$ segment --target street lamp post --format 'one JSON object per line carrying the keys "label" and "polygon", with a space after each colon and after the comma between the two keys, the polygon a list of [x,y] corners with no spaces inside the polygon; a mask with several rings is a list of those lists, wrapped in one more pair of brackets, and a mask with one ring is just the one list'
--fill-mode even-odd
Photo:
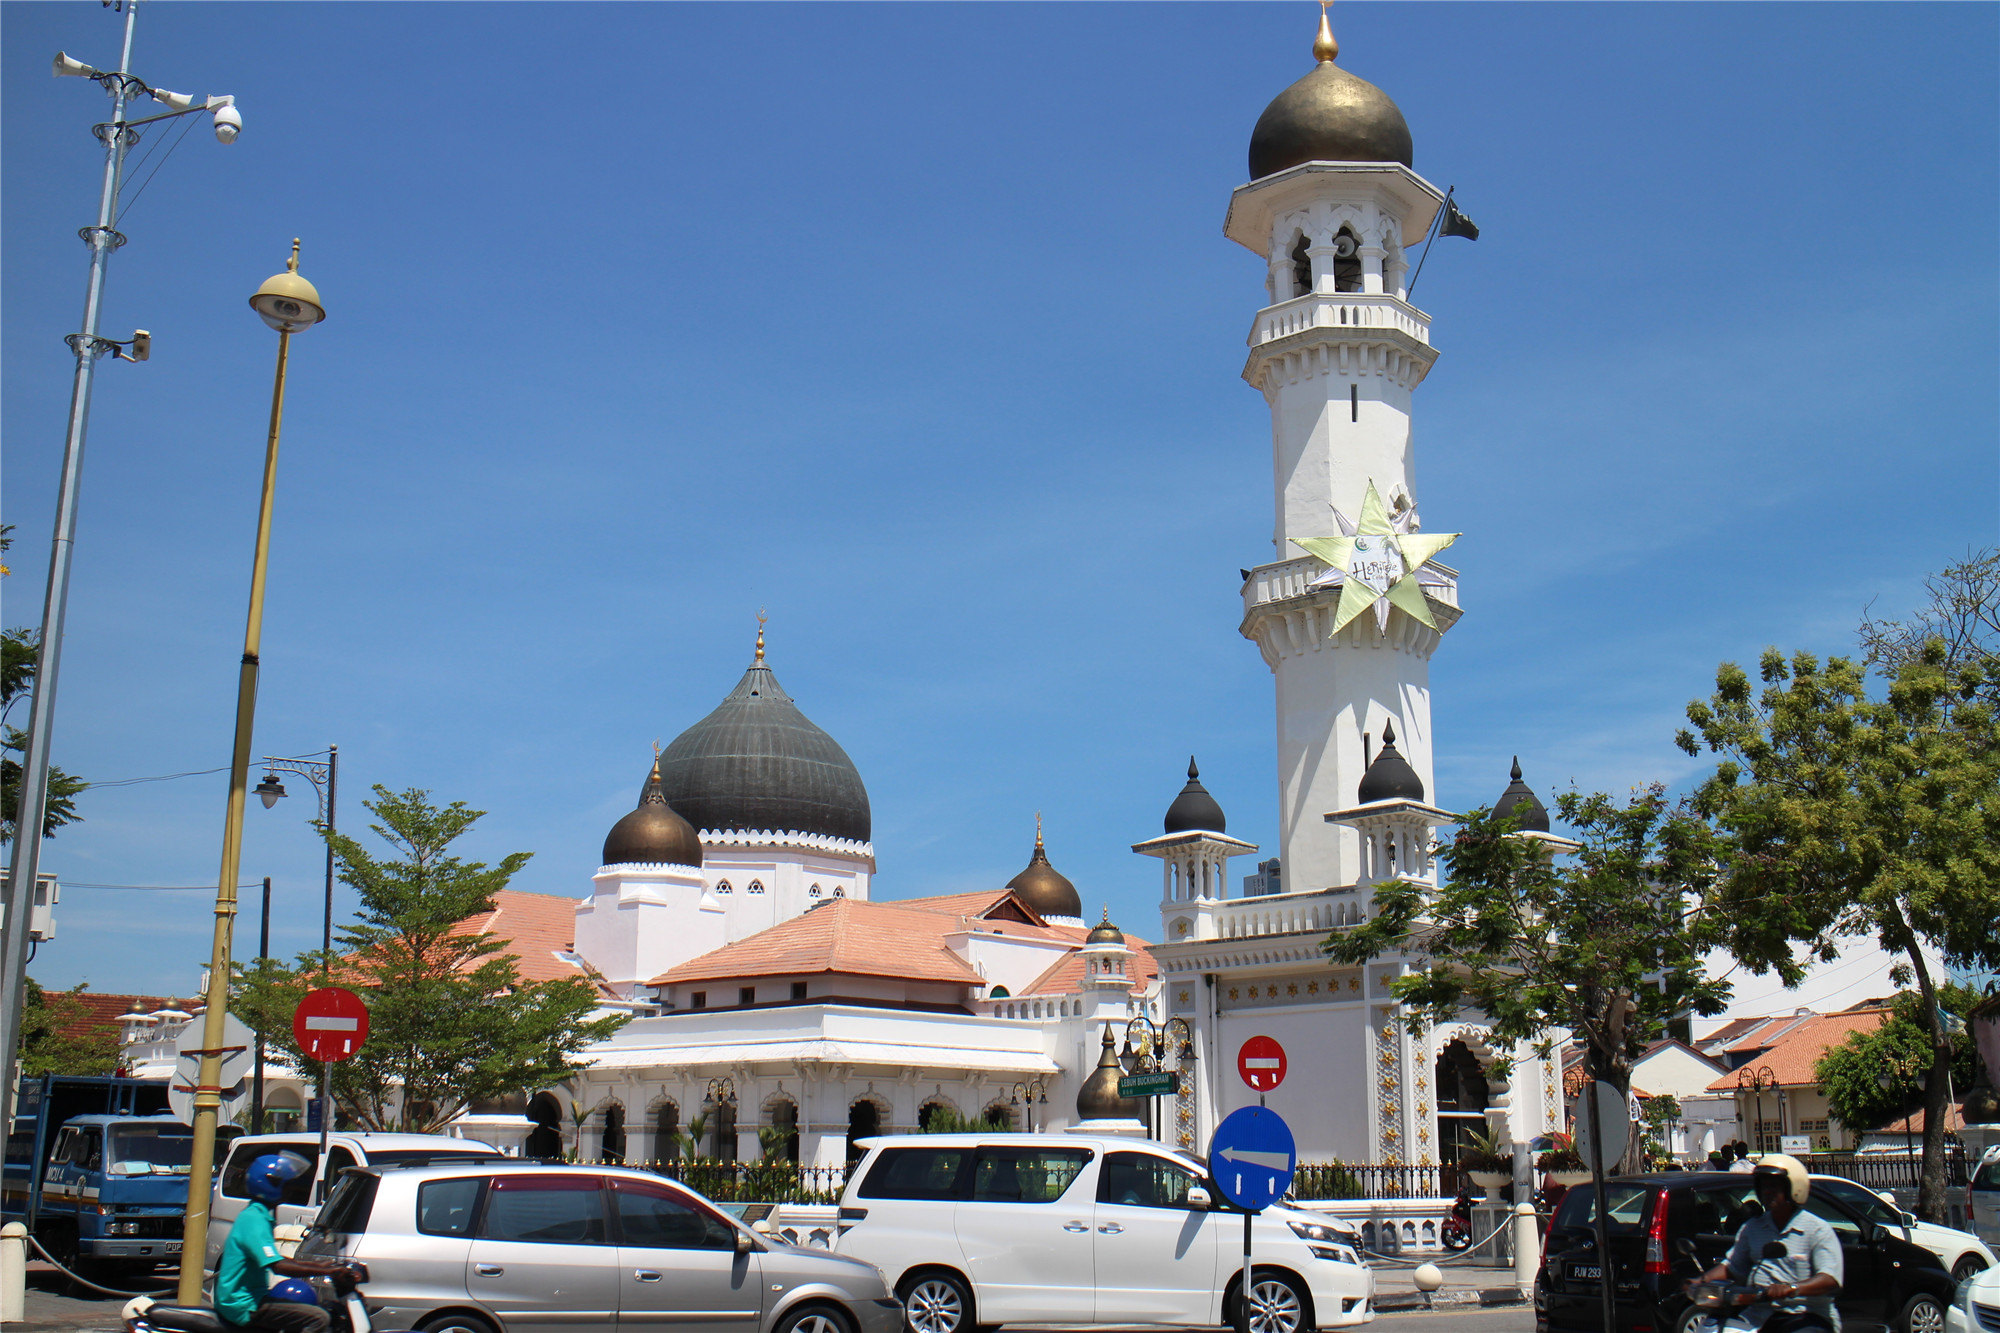
{"label": "street lamp post", "polygon": [[[53,63],[54,75],[88,78],[98,83],[114,100],[111,120],[93,126],[93,134],[106,146],[97,221],[78,233],[91,251],[82,330],[65,338],[76,359],[29,717],[22,755],[12,852],[6,880],[4,947],[0,947],[0,1053],[0,1115],[11,1115],[13,1054],[19,1039],[20,1004],[29,944],[28,925],[46,814],[49,757],[65,627],[67,598],[95,364],[105,354],[133,362],[147,360],[151,337],[142,330],[123,343],[98,335],[109,258],[127,239],[116,230],[126,153],[141,137],[138,127],[198,112],[211,112],[218,140],[233,143],[242,122],[231,95],[202,99],[151,87],[130,72],[136,5],[128,1],[118,70],[100,71],[59,51]],[[129,104],[142,94],[171,109],[164,114],[128,121]]]}
{"label": "street lamp post", "polygon": [[[336,833],[338,753],[337,745],[329,745],[325,764],[306,758],[265,757],[263,765],[267,770],[265,778],[254,790],[267,811],[288,794],[277,776],[277,772],[289,772],[306,778],[313,785],[318,803],[318,819],[326,845],[325,853],[322,954],[331,954],[331,925],[335,863],[332,837]],[[326,974],[330,960],[323,957],[322,976]]]}
{"label": "street lamp post", "polygon": [[[203,1047],[193,1102],[193,1131],[178,1299],[183,1304],[199,1303],[206,1245],[215,1131],[220,1109],[220,1064],[229,991],[233,924],[258,677],[266,573],[290,336],[326,318],[317,290],[297,273],[299,242],[295,239],[286,271],[268,279],[250,299],[251,306],[280,336],[270,415],[244,647],[240,663],[235,729],[204,1022]],[[330,1121],[330,1109],[322,1105],[323,1126]]]}
{"label": "street lamp post", "polygon": [[1035,1105],[1047,1106],[1046,1076],[1038,1075],[1030,1079],[1016,1082],[1012,1085],[1010,1106],[1022,1108],[1023,1129],[1030,1133],[1036,1132],[1033,1121]]}
{"label": "street lamp post", "polygon": [[1765,1151],[1762,1141],[1761,1096],[1764,1091],[1773,1089],[1778,1085],[1774,1071],[1768,1065],[1742,1068],[1737,1071],[1737,1086],[1739,1095],[1747,1093],[1755,1098],[1751,1136],[1753,1148],[1760,1154]]}
{"label": "street lamp post", "polygon": [[[715,1106],[715,1120],[712,1131],[717,1160],[722,1159],[722,1107],[726,1105],[733,1108],[737,1105],[737,1094],[733,1078],[726,1075],[707,1079],[706,1102]],[[732,1108],[729,1128],[732,1136],[736,1133],[735,1114]],[[734,1160],[735,1146],[732,1142],[730,1159]]]}
{"label": "street lamp post", "polygon": [[[1172,1017],[1157,1025],[1144,1015],[1136,1015],[1128,1021],[1121,1063],[1128,1074],[1159,1072],[1165,1065],[1167,1056],[1172,1055],[1174,1069],[1184,1080],[1192,1076],[1195,1057],[1192,1027],[1184,1018]],[[1151,1123],[1158,1114],[1157,1097],[1148,1097],[1149,1131],[1156,1140],[1162,1140],[1164,1125]]]}

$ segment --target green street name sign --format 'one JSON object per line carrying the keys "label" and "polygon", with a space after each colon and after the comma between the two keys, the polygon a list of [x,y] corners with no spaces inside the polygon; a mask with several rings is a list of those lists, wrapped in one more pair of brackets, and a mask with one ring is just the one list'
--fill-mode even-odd
{"label": "green street name sign", "polygon": [[1121,1076],[1118,1081],[1117,1089],[1119,1097],[1129,1097],[1171,1095],[1178,1092],[1178,1074],[1170,1071]]}

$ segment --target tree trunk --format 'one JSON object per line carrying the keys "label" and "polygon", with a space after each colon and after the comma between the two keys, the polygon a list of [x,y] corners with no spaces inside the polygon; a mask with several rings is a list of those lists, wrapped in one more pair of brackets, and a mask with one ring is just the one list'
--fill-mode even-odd
{"label": "tree trunk", "polygon": [[1944,1181],[1944,1140],[1950,1088],[1950,1040],[1942,1025],[1934,983],[1919,949],[1913,942],[1908,950],[1923,1001],[1923,1017],[1931,1048],[1931,1061],[1925,1076],[1923,1104],[1926,1118],[1915,1212],[1920,1219],[1936,1224],[1947,1222]]}

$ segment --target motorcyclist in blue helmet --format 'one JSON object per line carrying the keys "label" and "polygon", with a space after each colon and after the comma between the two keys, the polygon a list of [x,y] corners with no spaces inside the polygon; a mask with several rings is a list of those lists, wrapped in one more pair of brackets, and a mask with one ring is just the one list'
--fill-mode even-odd
{"label": "motorcyclist in blue helmet", "polygon": [[250,1200],[236,1219],[221,1251],[215,1285],[216,1311],[230,1326],[288,1333],[325,1333],[330,1323],[330,1313],[318,1304],[298,1301],[293,1290],[280,1294],[278,1289],[303,1285],[281,1282],[273,1286],[272,1273],[288,1278],[328,1277],[340,1288],[352,1287],[352,1278],[346,1266],[285,1258],[275,1245],[273,1207],[284,1195],[287,1183],[309,1173],[312,1165],[295,1153],[284,1152],[257,1157],[248,1166],[243,1185]]}

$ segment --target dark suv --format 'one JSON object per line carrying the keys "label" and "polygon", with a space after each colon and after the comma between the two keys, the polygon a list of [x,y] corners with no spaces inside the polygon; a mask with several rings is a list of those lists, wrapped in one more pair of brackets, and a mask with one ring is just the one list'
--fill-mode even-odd
{"label": "dark suv", "polygon": [[[1697,1313],[1680,1290],[1682,1282],[1722,1260],[1742,1223],[1761,1212],[1749,1173],[1666,1173],[1615,1178],[1605,1186],[1609,1246],[1614,1264],[1618,1333],[1684,1333]],[[1936,1255],[1893,1234],[1816,1190],[1804,1207],[1832,1225],[1842,1244],[1845,1277],[1837,1302],[1844,1333],[1940,1333],[1954,1283]],[[1586,1185],[1571,1189],[1560,1202],[1547,1231],[1535,1293],[1537,1333],[1602,1329],[1601,1258],[1597,1250],[1594,1190]],[[1677,1253],[1683,1239],[1693,1242],[1700,1266]]]}

